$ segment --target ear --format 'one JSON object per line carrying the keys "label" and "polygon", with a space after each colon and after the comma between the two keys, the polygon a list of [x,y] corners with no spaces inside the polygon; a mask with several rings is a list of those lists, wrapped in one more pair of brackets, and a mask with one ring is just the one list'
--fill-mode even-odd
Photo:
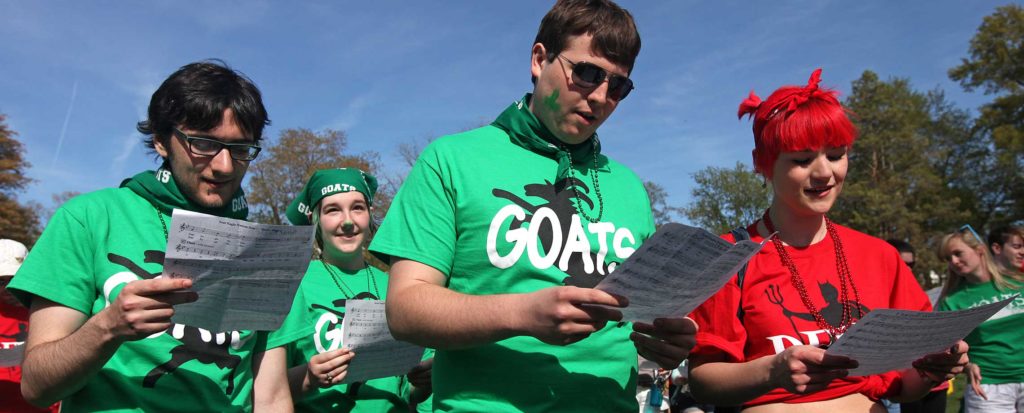
{"label": "ear", "polygon": [[751,157],[753,168],[754,173],[762,176],[766,181],[770,180],[768,171],[761,170],[757,163],[757,148],[751,150]]}
{"label": "ear", "polygon": [[[169,137],[162,139],[154,133],[153,141],[155,150],[161,158],[167,159],[169,155],[170,150],[169,145],[169,141],[172,137]],[[165,146],[164,141],[168,141],[168,145]]]}
{"label": "ear", "polygon": [[534,78],[539,78],[543,68],[548,63],[547,58],[547,51],[543,44],[537,43],[533,45],[531,52],[531,76]]}
{"label": "ear", "polygon": [[1003,246],[997,243],[994,243],[990,245],[993,255],[997,255],[1001,254],[1002,247]]}

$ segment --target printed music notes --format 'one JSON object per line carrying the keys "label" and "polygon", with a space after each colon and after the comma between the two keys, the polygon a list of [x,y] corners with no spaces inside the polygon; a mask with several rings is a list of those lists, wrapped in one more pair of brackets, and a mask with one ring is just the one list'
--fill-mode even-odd
{"label": "printed music notes", "polygon": [[174,278],[188,278],[193,280],[192,290],[199,294],[197,302],[175,305],[174,322],[217,332],[241,330],[274,330],[280,327],[291,306],[296,290],[310,262],[313,226],[267,225],[174,209],[169,230],[163,275]]}
{"label": "printed music notes", "polygon": [[828,349],[827,353],[848,357],[859,362],[858,368],[850,370],[850,376],[863,376],[883,373],[911,367],[913,361],[926,355],[942,352],[967,335],[974,329],[1017,297],[1015,296],[1005,300],[965,310],[945,312],[928,312],[888,309],[873,310],[851,327]]}
{"label": "printed music notes", "polygon": [[346,312],[343,322],[343,345],[355,351],[355,357],[351,360],[344,383],[350,383],[378,378],[403,375],[419,363],[424,353],[424,348],[405,342],[397,341],[391,336],[385,315],[385,302],[380,300],[347,300],[346,305]]}
{"label": "printed music notes", "polygon": [[705,230],[671,222],[663,226],[620,266],[595,287],[600,290],[627,297],[630,305],[622,310],[624,320],[631,321],[652,322],[655,318],[685,316],[716,292],[751,258],[766,244],[746,240],[733,244]]}

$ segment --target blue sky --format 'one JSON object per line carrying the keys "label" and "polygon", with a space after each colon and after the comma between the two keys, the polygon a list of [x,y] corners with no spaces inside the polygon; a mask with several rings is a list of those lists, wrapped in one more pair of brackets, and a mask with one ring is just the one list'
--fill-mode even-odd
{"label": "blue sky", "polygon": [[[301,2],[241,1],[0,1],[0,112],[26,145],[31,177],[37,181],[19,198],[49,205],[53,194],[65,191],[85,192],[116,185],[127,176],[156,166],[133,126],[143,118],[151,94],[166,77],[184,63],[218,57],[249,76],[261,88],[272,122],[265,135],[273,140],[284,128],[341,129],[348,133],[350,151],[378,151],[390,174],[404,173],[397,145],[462,130],[491,121],[505,106],[529,90],[529,51],[539,23],[552,1],[319,1]],[[637,88],[600,130],[605,153],[633,168],[640,176],[666,187],[675,206],[690,203],[691,174],[707,166],[732,166],[737,160],[749,163],[752,144],[749,122],[736,120],[736,106],[752,88],[763,96],[784,84],[804,84],[813,68],[823,67],[823,84],[845,93],[865,69],[877,72],[882,78],[907,77],[918,90],[942,88],[957,106],[973,110],[990,98],[978,93],[966,93],[946,75],[967,54],[968,42],[985,16],[1007,1],[777,1],[771,2],[622,0],[636,18],[644,46],[632,74]]]}

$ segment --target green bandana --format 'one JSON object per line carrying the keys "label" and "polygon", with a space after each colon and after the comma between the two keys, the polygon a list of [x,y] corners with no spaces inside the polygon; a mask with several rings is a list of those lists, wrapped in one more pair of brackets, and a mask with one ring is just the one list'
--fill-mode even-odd
{"label": "green bandana", "polygon": [[593,142],[586,142],[576,145],[568,145],[563,143],[548,130],[531,112],[528,104],[533,95],[528,93],[522,100],[514,103],[505,110],[499,116],[492,124],[508,133],[512,142],[524,148],[557,160],[558,166],[555,183],[570,176],[570,150],[573,163],[580,164],[586,162],[593,162],[591,157],[600,155],[600,142],[596,132],[591,138]]}
{"label": "green bandana", "polygon": [[372,206],[372,201],[378,185],[375,177],[356,168],[319,169],[311,177],[297,197],[289,206],[286,212],[287,219],[294,225],[311,225],[312,207],[316,205],[324,198],[335,194],[353,191],[357,191],[363,194],[369,206]]}
{"label": "green bandana", "polygon": [[235,219],[246,219],[248,214],[248,207],[241,187],[230,203],[220,208],[206,208],[197,204],[181,193],[175,180],[166,162],[157,171],[145,171],[123,181],[120,186],[128,188],[154,205],[157,209],[166,214],[170,215],[175,208]]}

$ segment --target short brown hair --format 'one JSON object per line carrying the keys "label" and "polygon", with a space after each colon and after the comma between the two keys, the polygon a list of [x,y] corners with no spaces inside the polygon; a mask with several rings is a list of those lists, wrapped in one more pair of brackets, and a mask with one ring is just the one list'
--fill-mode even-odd
{"label": "short brown hair", "polygon": [[542,20],[534,44],[539,43],[545,46],[548,62],[552,61],[562,52],[569,37],[589,34],[594,37],[591,46],[593,52],[606,58],[614,63],[624,66],[631,72],[636,58],[640,51],[641,43],[632,15],[626,10],[609,0],[559,0]]}

